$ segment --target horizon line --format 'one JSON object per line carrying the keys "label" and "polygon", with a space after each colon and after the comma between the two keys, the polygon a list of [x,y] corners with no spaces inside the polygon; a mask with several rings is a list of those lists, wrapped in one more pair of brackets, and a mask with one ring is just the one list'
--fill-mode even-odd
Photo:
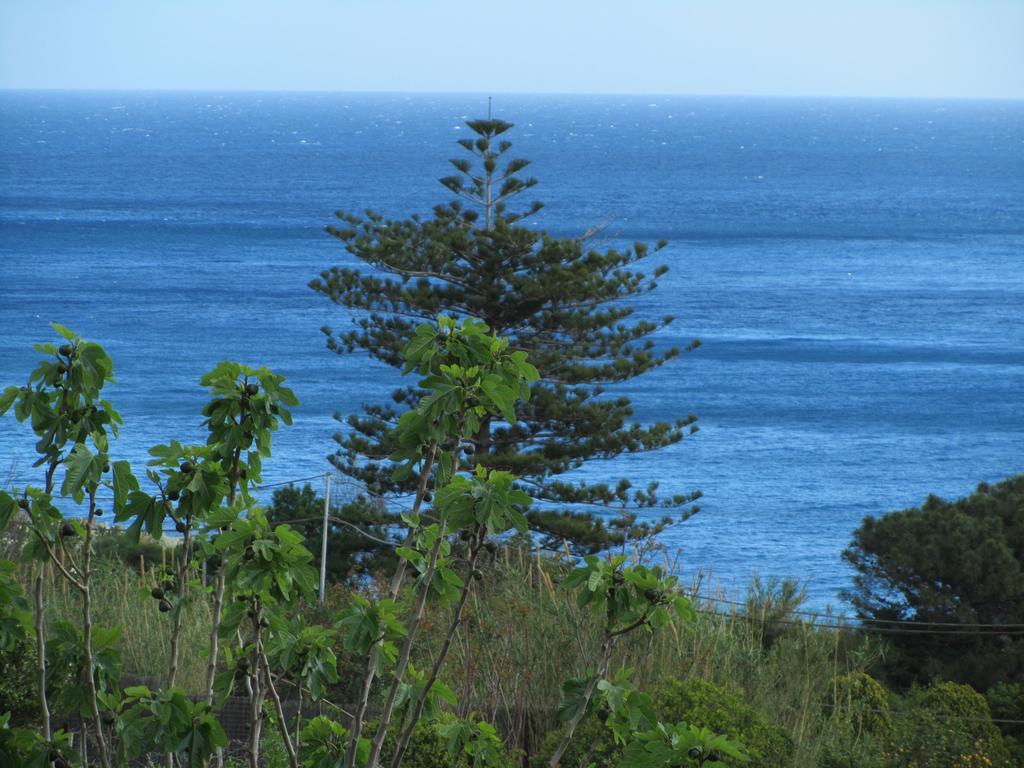
{"label": "horizon line", "polygon": [[1024,101],[1024,96],[932,95],[871,95],[801,94],[773,93],[769,94],[733,93],[577,91],[536,91],[428,90],[348,89],[294,88],[189,88],[167,87],[145,88],[71,87],[46,86],[42,87],[0,86],[0,92],[9,93],[150,93],[184,94],[193,93],[222,94],[312,94],[335,95],[444,96],[470,96],[483,97],[499,95],[504,96],[593,97],[642,98],[713,98],[860,100],[919,101],[976,101],[1015,102]]}

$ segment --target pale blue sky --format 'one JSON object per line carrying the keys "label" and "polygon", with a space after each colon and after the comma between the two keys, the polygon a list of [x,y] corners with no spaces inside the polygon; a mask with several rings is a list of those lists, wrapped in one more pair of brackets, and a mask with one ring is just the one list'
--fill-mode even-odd
{"label": "pale blue sky", "polygon": [[1024,0],[541,0],[520,0],[508,3],[433,0],[0,0],[0,88],[184,89],[644,93],[1024,98]]}

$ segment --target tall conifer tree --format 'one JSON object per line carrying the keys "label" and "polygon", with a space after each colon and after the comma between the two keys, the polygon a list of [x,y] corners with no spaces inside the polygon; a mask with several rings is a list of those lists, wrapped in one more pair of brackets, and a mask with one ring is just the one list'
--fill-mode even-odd
{"label": "tall conifer tree", "polygon": [[[696,492],[659,500],[656,484],[635,490],[625,478],[616,484],[572,482],[562,477],[589,461],[662,448],[697,430],[694,415],[648,425],[634,423],[630,399],[606,393],[606,387],[633,379],[679,355],[677,348],[656,352],[650,336],[673,320],[634,320],[629,300],[653,290],[668,267],[660,266],[647,276],[632,267],[650,254],[644,243],[625,250],[592,248],[595,229],[573,239],[558,239],[523,223],[543,206],[536,202],[514,212],[507,201],[533,187],[537,179],[521,177],[530,161],[508,158],[511,143],[501,138],[513,125],[491,118],[466,123],[476,137],[458,141],[469,156],[450,161],[458,173],[440,180],[456,199],[435,208],[432,217],[391,220],[369,211],[364,216],[338,211],[339,225],[326,228],[367,268],[331,267],[309,286],[353,313],[353,322],[347,331],[324,330],[329,348],[339,354],[362,350],[373,358],[396,368],[402,365],[401,349],[420,322],[433,320],[438,313],[478,318],[526,353],[543,377],[513,423],[485,422],[471,445],[464,446],[468,461],[513,471],[538,502],[529,523],[549,547],[568,543],[577,552],[595,551],[653,534],[695,510]],[[350,414],[331,463],[378,494],[408,492],[415,488],[416,476],[397,483],[391,478],[389,430],[418,393],[408,388],[394,391],[388,404],[365,406],[361,414]],[[638,516],[638,510],[672,506],[679,514]]]}

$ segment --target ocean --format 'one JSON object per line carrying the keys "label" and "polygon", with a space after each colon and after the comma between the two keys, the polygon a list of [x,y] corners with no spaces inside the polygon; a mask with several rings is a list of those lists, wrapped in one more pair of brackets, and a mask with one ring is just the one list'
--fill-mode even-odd
{"label": "ocean", "polygon": [[[929,493],[951,498],[1024,470],[1024,101],[975,101],[499,95],[493,100],[494,116],[513,122],[514,155],[533,160],[534,196],[547,204],[533,224],[563,237],[603,224],[598,246],[667,239],[670,245],[649,261],[671,267],[657,291],[636,303],[637,317],[676,315],[676,322],[654,340],[661,347],[701,338],[700,349],[623,386],[644,422],[696,412],[701,432],[666,450],[588,465],[578,478],[659,481],[664,493],[702,489],[701,512],[661,536],[689,579],[697,574],[740,592],[754,573],[807,581],[812,607],[836,606],[852,575],[840,557],[860,519],[920,504]],[[407,217],[449,199],[436,179],[448,174],[467,120],[487,114],[485,96],[303,93],[5,92],[0,99],[0,386],[23,383],[37,356],[31,343],[53,338],[48,322],[60,322],[105,345],[115,359],[118,383],[108,395],[126,418],[114,455],[141,467],[155,442],[201,440],[199,375],[223,358],[267,366],[285,375],[301,400],[294,426],[277,433],[263,480],[272,484],[324,473],[341,416],[386,397],[398,374],[359,355],[339,357],[326,350],[321,326],[345,327],[346,314],[306,286],[323,269],[353,260],[324,230],[338,208]],[[0,470],[6,483],[37,482],[31,435],[9,415],[0,422]]]}

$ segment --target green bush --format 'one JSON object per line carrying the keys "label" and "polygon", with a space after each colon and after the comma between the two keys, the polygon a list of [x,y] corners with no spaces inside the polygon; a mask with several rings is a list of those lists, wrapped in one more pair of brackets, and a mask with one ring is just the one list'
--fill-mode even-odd
{"label": "green bush", "polygon": [[167,557],[164,551],[165,544],[152,538],[147,534],[142,534],[138,541],[118,527],[109,528],[97,527],[94,539],[94,558],[122,563],[138,571],[140,564],[140,557],[145,559],[147,570]]}
{"label": "green bush", "polygon": [[[621,749],[614,744],[610,731],[604,727],[594,714],[590,714],[583,719],[577,727],[561,761],[562,766],[584,766],[592,764],[597,768],[612,768],[617,765],[621,754]],[[546,768],[551,756],[562,738],[564,731],[561,725],[545,735],[539,753],[531,761],[532,768]]]}
{"label": "green bush", "polygon": [[746,703],[741,695],[704,680],[692,678],[685,680],[673,680],[660,685],[652,694],[657,712],[663,721],[670,722],[683,721],[741,741],[750,760],[743,764],[749,768],[781,768],[792,765],[793,743],[784,729],[772,723],[761,713]]}
{"label": "green bush", "polygon": [[839,677],[836,681],[836,693],[835,714],[836,718],[847,721],[856,735],[867,735],[884,741],[893,738],[893,724],[888,693],[882,685],[868,674],[861,672],[856,672]]}
{"label": "green bush", "polygon": [[965,766],[990,766],[994,768],[1003,768],[1011,765],[1010,758],[999,729],[992,723],[989,707],[984,697],[969,686],[948,682],[941,682],[924,689],[913,689],[907,696],[902,714],[897,720],[894,744],[891,753],[894,764],[900,768],[961,768]]}
{"label": "green bush", "polygon": [[0,715],[9,712],[11,716],[11,724],[17,726],[33,725],[38,719],[39,715],[36,687],[36,652],[32,641],[23,641],[16,644],[12,649],[0,652]]}
{"label": "green bush", "polygon": [[[784,729],[772,723],[762,714],[746,703],[740,695],[700,678],[667,681],[651,691],[655,709],[661,721],[668,723],[683,722],[705,728],[743,743],[750,760],[742,764],[750,768],[789,768],[793,760],[793,744]],[[583,761],[589,751],[589,760],[599,768],[615,768],[622,752],[614,745],[610,733],[602,727],[597,717],[592,715],[581,722],[562,761],[565,766],[587,765]],[[552,753],[562,734],[560,729],[548,735],[543,744],[541,758],[535,765],[546,765],[544,757]],[[733,764],[727,760],[722,765]]]}
{"label": "green bush", "polygon": [[817,763],[818,768],[883,768],[890,764],[888,756],[894,729],[888,693],[880,683],[866,673],[856,672],[841,676],[835,680],[834,697],[829,724],[830,738],[826,739]]}
{"label": "green bush", "polygon": [[[438,727],[454,721],[455,715],[443,714],[432,722],[422,721],[416,726],[402,762],[403,768],[470,768],[464,758],[458,754],[454,757],[449,756],[445,742],[438,733]],[[388,765],[394,753],[396,728],[392,728],[384,742],[381,763]],[[366,724],[364,733],[372,738],[377,729],[377,722],[370,722]],[[504,765],[511,768],[516,764],[506,753]]]}
{"label": "green bush", "polygon": [[1019,723],[1024,723],[1024,685],[1017,683],[998,683],[987,691],[985,695],[994,719],[1019,721],[1015,723],[999,724],[1000,729],[1003,733],[1004,741],[1016,765],[1024,765],[1024,725]]}

